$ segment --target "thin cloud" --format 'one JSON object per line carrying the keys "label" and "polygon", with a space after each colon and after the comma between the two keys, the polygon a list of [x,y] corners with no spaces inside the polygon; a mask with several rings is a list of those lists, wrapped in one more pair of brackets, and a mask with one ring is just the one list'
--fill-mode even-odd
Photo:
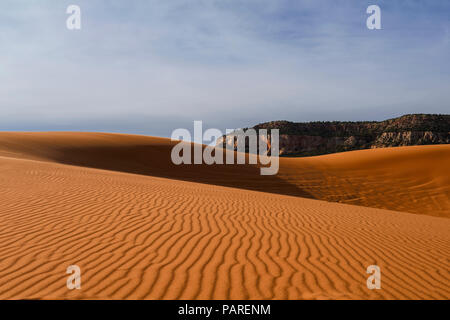
{"label": "thin cloud", "polygon": [[427,112],[444,113],[448,111],[449,55],[448,35],[449,21],[445,14],[450,8],[448,1],[377,1],[382,9],[382,30],[370,31],[365,27],[366,9],[373,1],[181,1],[75,1],[82,9],[82,31],[68,31],[65,26],[66,7],[74,1],[6,1],[0,3],[0,77],[2,84],[0,91],[0,126],[9,130],[107,130],[169,135],[169,131],[161,129],[199,119],[222,129],[248,125],[274,119],[306,120],[381,119],[409,112]]}

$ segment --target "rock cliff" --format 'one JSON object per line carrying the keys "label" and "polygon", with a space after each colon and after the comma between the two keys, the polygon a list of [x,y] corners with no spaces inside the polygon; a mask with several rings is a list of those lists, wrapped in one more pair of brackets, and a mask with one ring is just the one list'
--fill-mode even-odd
{"label": "rock cliff", "polygon": [[[450,144],[450,115],[412,114],[377,122],[373,121],[363,122],[318,122],[298,123],[287,121],[275,121],[259,124],[253,127],[258,133],[260,129],[279,129],[280,137],[279,145],[280,155],[297,156],[308,156],[363,149],[403,146],[439,144]],[[224,140],[218,140],[219,144]]]}

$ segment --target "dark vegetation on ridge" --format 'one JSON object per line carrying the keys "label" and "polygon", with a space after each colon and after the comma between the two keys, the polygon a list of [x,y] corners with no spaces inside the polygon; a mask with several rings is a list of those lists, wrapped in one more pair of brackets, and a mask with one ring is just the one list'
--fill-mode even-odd
{"label": "dark vegetation on ridge", "polygon": [[450,115],[426,114],[411,114],[383,121],[363,121],[353,122],[347,121],[343,122],[339,121],[325,122],[326,121],[304,123],[285,121],[273,121],[260,124],[253,127],[257,131],[261,129],[280,129],[280,155],[299,156],[308,156],[363,149],[402,146],[439,144],[450,144]]}

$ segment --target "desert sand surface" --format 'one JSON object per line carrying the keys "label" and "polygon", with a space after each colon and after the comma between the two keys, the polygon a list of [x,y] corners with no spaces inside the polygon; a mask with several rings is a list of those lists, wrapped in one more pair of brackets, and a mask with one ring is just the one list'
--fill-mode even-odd
{"label": "desert sand surface", "polygon": [[259,168],[255,165],[173,165],[170,156],[172,147],[176,144],[168,139],[135,135],[96,133],[53,132],[47,133],[26,133],[0,132],[0,156],[38,160],[152,176],[253,190],[391,210],[444,217],[450,217],[450,145],[419,146],[364,150],[307,158],[280,158],[280,168],[277,176],[261,176]]}
{"label": "desert sand surface", "polygon": [[450,217],[450,145],[431,145],[427,146],[415,146],[362,150],[308,158],[284,158],[281,163],[279,177],[297,186],[307,194],[311,194],[314,198],[329,201],[428,215],[446,217]]}
{"label": "desert sand surface", "polygon": [[[412,147],[361,151],[302,159],[281,159],[279,177],[261,177],[257,166],[173,166],[170,161],[171,142],[167,139],[128,135],[89,133],[0,133],[0,298],[5,299],[450,299],[450,258],[449,173],[447,166],[450,153],[449,146]],[[76,264],[81,268],[82,290],[66,289],[66,267]],[[381,268],[381,290],[368,290],[366,267],[376,264]]]}

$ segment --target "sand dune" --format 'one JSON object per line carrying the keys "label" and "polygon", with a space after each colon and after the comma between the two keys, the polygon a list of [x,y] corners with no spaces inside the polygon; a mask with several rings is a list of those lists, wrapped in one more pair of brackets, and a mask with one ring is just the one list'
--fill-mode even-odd
{"label": "sand dune", "polygon": [[312,194],[315,198],[329,201],[429,215],[446,217],[450,217],[450,145],[437,145],[433,146],[417,146],[377,149],[348,152],[309,158],[283,159],[279,177],[295,185],[307,194]]}
{"label": "sand dune", "polygon": [[[275,193],[304,191],[312,196],[334,195],[343,197],[358,189],[321,191],[315,175],[322,172],[331,186],[344,186],[339,179],[349,179],[349,186],[366,182],[360,192],[362,201],[378,203],[366,189],[370,187],[387,193],[395,191],[374,180],[361,181],[363,174],[350,175],[350,168],[379,168],[372,176],[385,178],[412,192],[398,197],[413,197],[415,193],[425,196],[448,193],[448,170],[441,175],[434,171],[441,165],[440,160],[431,162],[432,169],[424,173],[405,170],[411,156],[419,169],[439,154],[445,159],[450,151],[444,146],[401,150],[394,155],[379,153],[378,149],[365,152],[353,164],[340,155],[303,159],[285,159],[279,177],[269,179],[262,187],[257,167],[242,166],[237,174],[231,167],[204,168],[172,167],[163,160],[170,145],[165,139],[103,134],[16,134],[0,133],[0,299],[77,298],[104,299],[450,299],[450,219],[322,201]],[[66,268],[73,263],[81,267],[83,289],[70,291],[66,287]],[[382,274],[382,290],[369,290],[366,286],[366,267],[373,264],[380,265]],[[297,169],[309,174],[303,180],[288,177]],[[390,171],[392,165],[388,160],[383,172],[383,159],[398,159],[396,173]],[[424,177],[433,181],[414,185],[414,177]],[[439,196],[426,213],[441,205]],[[385,202],[399,205],[399,200],[389,199]],[[196,174],[202,183],[193,182]],[[272,193],[259,191],[268,187]]]}
{"label": "sand dune", "polygon": [[406,147],[365,150],[308,158],[280,158],[280,173],[276,176],[261,176],[258,167],[254,165],[183,165],[177,166],[171,163],[170,151],[174,144],[167,139],[142,136],[98,133],[5,133],[0,133],[0,155],[19,158],[39,160],[153,176],[268,192],[398,211],[446,217],[450,217],[450,145]]}
{"label": "sand dune", "polygon": [[182,180],[262,191],[273,192],[298,196],[312,197],[295,185],[282,180],[276,176],[261,176],[259,168],[255,165],[174,165],[171,160],[171,149],[176,143],[168,139],[134,135],[95,133],[70,133],[0,133],[0,154],[5,156],[46,161],[95,168]]}

